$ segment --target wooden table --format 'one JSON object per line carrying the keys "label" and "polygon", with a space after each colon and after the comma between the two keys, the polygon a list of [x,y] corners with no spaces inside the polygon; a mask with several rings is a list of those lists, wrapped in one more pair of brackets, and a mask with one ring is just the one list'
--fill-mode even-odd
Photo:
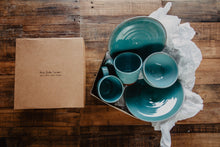
{"label": "wooden table", "polygon": [[[159,146],[161,134],[153,130],[150,123],[146,123],[130,117],[102,103],[90,95],[91,88],[100,64],[107,48],[108,39],[112,31],[119,23],[128,18],[141,15],[148,15],[153,11],[166,4],[167,0],[78,0],[1,0],[0,3],[0,146],[17,146],[21,147],[30,146],[98,146],[114,146]],[[76,37],[80,36],[84,37],[86,45],[86,107],[82,109],[25,110],[13,110],[14,88],[15,48],[15,39],[27,37]],[[220,146],[220,22],[220,2],[216,0],[207,1],[197,0],[190,1],[186,0],[172,0],[173,6],[169,14],[178,15],[182,20],[182,22],[190,22],[196,33],[193,40],[201,50],[203,55],[203,60],[196,73],[196,84],[193,90],[203,98],[204,102],[204,110],[194,117],[180,122],[172,129],[172,146],[202,146],[206,147],[211,146]]]}

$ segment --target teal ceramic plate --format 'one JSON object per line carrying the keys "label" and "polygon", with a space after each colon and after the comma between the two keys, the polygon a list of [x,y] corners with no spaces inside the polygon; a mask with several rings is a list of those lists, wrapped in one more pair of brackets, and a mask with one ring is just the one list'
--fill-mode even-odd
{"label": "teal ceramic plate", "polygon": [[154,88],[146,84],[147,83],[143,80],[139,80],[133,85],[126,88],[124,96],[125,96],[125,100],[128,110],[136,117],[140,119],[145,121],[152,122],[162,121],[167,119],[174,115],[180,108],[183,102],[184,98],[184,94],[183,89],[179,81],[176,81],[176,83],[170,87],[165,89],[162,89]]}
{"label": "teal ceramic plate", "polygon": [[164,47],[166,42],[167,35],[166,37],[166,32],[162,24],[158,21],[152,18],[144,16],[138,16],[140,17],[136,17],[126,20],[117,26],[110,36],[108,47],[111,56],[115,57],[118,53],[131,50],[134,52],[139,53],[139,55],[145,54],[143,55],[147,56],[152,53],[157,51],[161,51]]}

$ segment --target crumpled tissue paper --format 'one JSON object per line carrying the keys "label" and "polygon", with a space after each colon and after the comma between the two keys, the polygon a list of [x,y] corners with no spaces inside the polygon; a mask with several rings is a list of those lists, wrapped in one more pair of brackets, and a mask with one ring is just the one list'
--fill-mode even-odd
{"label": "crumpled tissue paper", "polygon": [[163,51],[171,55],[176,61],[178,65],[179,71],[178,79],[179,79],[184,89],[184,93],[185,97],[183,104],[179,111],[172,117],[167,120],[159,122],[153,122],[152,125],[155,130],[161,130],[162,134],[160,144],[161,147],[171,147],[171,138],[170,131],[173,127],[177,121],[186,119],[195,116],[199,111],[203,109],[203,101],[199,95],[191,91],[194,86],[195,82],[195,71],[199,66],[202,59],[202,55],[200,50],[195,43],[190,40],[195,36],[195,32],[188,22],[180,25],[181,19],[176,16],[168,15],[167,14],[173,4],[169,1],[164,8],[160,8],[149,15],[149,17],[156,19],[161,22],[164,26],[166,30],[167,34],[167,43],[165,48]]}

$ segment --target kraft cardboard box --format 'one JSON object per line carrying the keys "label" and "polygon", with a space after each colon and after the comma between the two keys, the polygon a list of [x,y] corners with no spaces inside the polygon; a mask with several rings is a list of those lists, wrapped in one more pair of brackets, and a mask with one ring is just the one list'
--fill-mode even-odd
{"label": "kraft cardboard box", "polygon": [[14,109],[35,109],[58,108],[75,108],[84,107],[85,99],[85,55],[85,51],[84,42],[83,38],[37,38],[33,39],[27,38],[16,39],[16,51],[15,74],[15,82],[14,105]]}

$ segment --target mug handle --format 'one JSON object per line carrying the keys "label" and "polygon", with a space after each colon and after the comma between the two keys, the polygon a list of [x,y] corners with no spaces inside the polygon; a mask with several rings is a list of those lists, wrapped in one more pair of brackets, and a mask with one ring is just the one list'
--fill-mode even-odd
{"label": "mug handle", "polygon": [[109,58],[111,59],[107,59],[105,62],[105,65],[113,65],[113,59]]}
{"label": "mug handle", "polygon": [[109,75],[109,71],[107,67],[105,66],[101,67],[101,68],[103,75],[104,76],[105,76]]}

